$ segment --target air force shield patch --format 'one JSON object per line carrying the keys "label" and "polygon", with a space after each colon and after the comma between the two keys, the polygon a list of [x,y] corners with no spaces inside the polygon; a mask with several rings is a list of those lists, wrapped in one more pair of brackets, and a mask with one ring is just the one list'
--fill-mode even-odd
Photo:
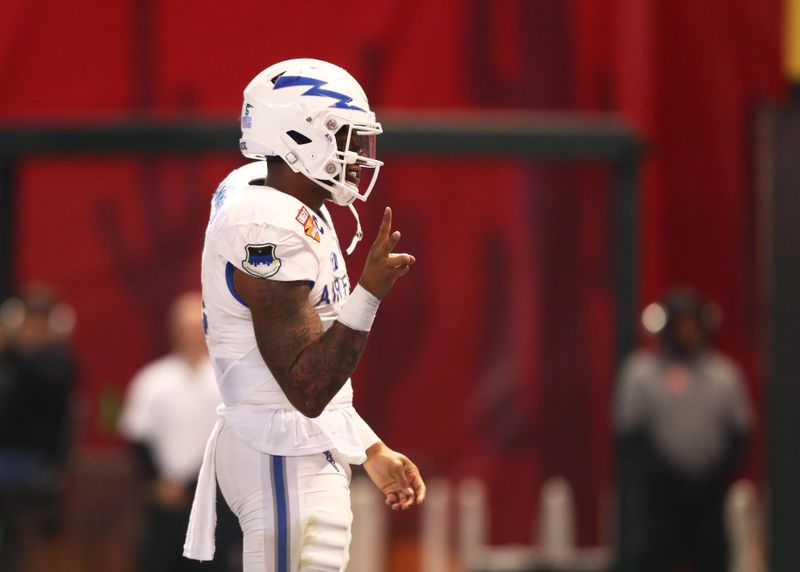
{"label": "air force shield patch", "polygon": [[281,261],[275,254],[276,245],[271,243],[265,244],[248,244],[245,248],[247,256],[242,262],[243,269],[250,275],[260,278],[267,278],[276,274],[279,270],[281,266]]}

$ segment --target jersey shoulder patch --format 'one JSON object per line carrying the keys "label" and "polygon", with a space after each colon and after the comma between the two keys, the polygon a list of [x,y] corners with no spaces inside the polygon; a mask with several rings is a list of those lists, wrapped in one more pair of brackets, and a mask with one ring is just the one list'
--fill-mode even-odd
{"label": "jersey shoulder patch", "polygon": [[245,247],[246,258],[241,261],[242,268],[249,274],[258,278],[267,278],[275,275],[280,270],[282,263],[281,259],[276,256],[276,245],[273,243],[264,243],[262,244],[247,244]]}

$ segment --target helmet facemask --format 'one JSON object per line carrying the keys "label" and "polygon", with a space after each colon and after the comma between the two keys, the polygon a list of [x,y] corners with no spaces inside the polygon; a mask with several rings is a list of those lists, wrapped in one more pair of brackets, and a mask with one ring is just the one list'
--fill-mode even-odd
{"label": "helmet facemask", "polygon": [[300,171],[329,192],[332,201],[341,206],[351,205],[356,199],[366,201],[373,189],[383,162],[376,159],[376,138],[383,130],[378,122],[365,122],[353,121],[334,113],[328,113],[322,119],[330,151],[327,157],[322,161],[317,161],[313,167],[307,164]]}
{"label": "helmet facemask", "polygon": [[[296,147],[290,144],[298,153],[291,151],[283,158],[292,169],[303,174],[330,193],[330,200],[339,205],[348,207],[356,221],[357,230],[345,252],[350,255],[363,237],[359,216],[353,204],[358,199],[365,202],[371,193],[377,180],[383,162],[376,159],[376,138],[383,130],[378,122],[353,121],[334,113],[328,113],[322,119],[326,132],[325,137],[328,142],[329,152],[326,160],[314,162],[315,156],[300,152],[301,143]],[[317,167],[309,170],[309,164],[300,165],[296,155],[305,156]],[[299,144],[293,138],[292,143]]]}

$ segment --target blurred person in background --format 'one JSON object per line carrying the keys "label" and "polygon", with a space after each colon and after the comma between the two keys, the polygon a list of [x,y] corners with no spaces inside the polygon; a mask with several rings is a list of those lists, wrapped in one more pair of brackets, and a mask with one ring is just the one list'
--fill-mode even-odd
{"label": "blurred person in background", "polygon": [[645,329],[658,334],[661,343],[657,351],[638,350],[625,361],[619,374],[614,415],[621,464],[622,536],[619,558],[620,569],[625,571],[672,572],[678,565],[689,563],[695,572],[727,572],[729,553],[724,522],[724,504],[727,490],[744,454],[751,429],[751,412],[740,369],[734,361],[714,349],[711,342],[719,321],[719,311],[693,289],[675,289],[659,304],[650,304],[643,314]]}
{"label": "blurred person in background", "polygon": [[36,534],[52,535],[60,530],[65,476],[72,435],[73,393],[77,375],[76,361],[68,343],[75,321],[73,309],[60,301],[47,285],[37,284],[25,288],[20,296],[8,299],[0,307],[0,528],[0,570],[11,571],[19,569],[24,550]]}
{"label": "blurred person in background", "polygon": [[[120,432],[130,441],[138,469],[148,482],[148,502],[146,522],[137,555],[137,570],[144,572],[195,570],[198,563],[181,558],[181,549],[190,511],[192,495],[202,461],[206,442],[216,420],[216,411],[220,398],[205,344],[202,317],[202,301],[199,293],[189,292],[175,299],[169,312],[168,325],[172,351],[146,366],[136,374],[128,388],[120,421]],[[232,515],[223,508],[220,512],[220,539],[224,546],[216,561],[205,565],[202,570],[234,570],[239,556],[238,529]]]}

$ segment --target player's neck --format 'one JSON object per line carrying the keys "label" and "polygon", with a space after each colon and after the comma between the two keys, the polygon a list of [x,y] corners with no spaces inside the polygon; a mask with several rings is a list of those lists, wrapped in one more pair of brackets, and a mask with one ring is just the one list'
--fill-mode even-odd
{"label": "player's neck", "polygon": [[325,200],[324,191],[317,185],[302,174],[293,172],[288,166],[280,163],[270,163],[266,180],[266,185],[294,197],[307,206],[317,212],[319,212]]}

